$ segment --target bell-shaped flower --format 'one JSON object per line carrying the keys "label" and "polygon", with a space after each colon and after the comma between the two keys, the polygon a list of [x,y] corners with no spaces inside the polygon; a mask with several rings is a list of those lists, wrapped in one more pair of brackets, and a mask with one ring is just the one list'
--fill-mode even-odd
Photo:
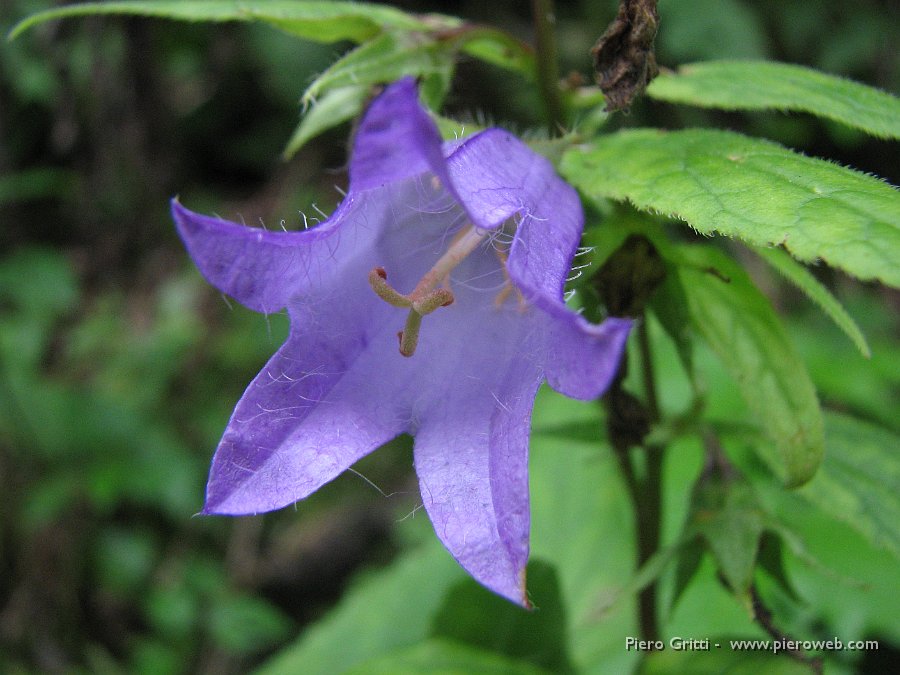
{"label": "bell-shaped flower", "polygon": [[528,443],[531,412],[537,389],[544,380],[561,393],[586,400],[601,395],[615,373],[631,323],[619,318],[594,326],[564,305],[562,291],[582,232],[583,216],[576,192],[556,175],[550,163],[504,130],[490,129],[461,141],[442,143],[435,125],[420,104],[413,79],[396,81],[372,102],[357,131],[349,168],[349,193],[331,217],[307,231],[267,231],[192,213],[173,200],[172,215],[191,256],[208,282],[250,308],[266,314],[288,308],[290,336],[246,390],[233,413],[212,462],[204,513],[238,515],[271,511],[303,499],[381,445],[402,433],[414,435],[414,463],[424,504],[438,537],[459,563],[481,584],[515,602],[526,605],[525,572],[529,544]]}

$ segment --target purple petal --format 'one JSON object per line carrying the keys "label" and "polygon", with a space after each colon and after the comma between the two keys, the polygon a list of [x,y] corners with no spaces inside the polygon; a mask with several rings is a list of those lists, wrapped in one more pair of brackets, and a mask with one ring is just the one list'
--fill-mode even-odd
{"label": "purple petal", "polygon": [[548,358],[545,367],[545,375],[550,386],[569,397],[585,400],[597,398],[605,392],[617,372],[632,324],[632,320],[620,318],[609,318],[598,325],[592,324],[568,310],[561,304],[548,312]]}
{"label": "purple petal", "polygon": [[205,278],[215,287],[250,308],[265,313],[280,311],[317,273],[317,269],[327,255],[327,240],[333,233],[333,228],[324,226],[305,232],[272,232],[194,213],[173,199],[171,205],[172,214],[179,232],[193,260]]}
{"label": "purple petal", "polygon": [[571,258],[580,237],[583,218],[575,191],[558,177],[551,164],[509,133],[499,129],[488,129],[460,144],[447,159],[448,172],[461,201],[477,226],[487,229],[493,229],[516,214],[526,222],[535,218],[543,234],[540,243],[549,250],[537,251],[541,280],[552,280],[552,289],[561,291]]}
{"label": "purple petal", "polygon": [[456,560],[481,584],[518,604],[527,605],[525,590],[525,568],[528,556],[529,512],[527,457],[529,423],[537,382],[516,382],[523,386],[499,406],[482,396],[448,398],[439,414],[428,419],[415,437],[415,465],[423,501],[437,535]]}
{"label": "purple petal", "polygon": [[430,334],[431,345],[421,355],[431,361],[426,378],[431,383],[415,410],[415,463],[423,501],[438,537],[456,559],[480,584],[518,604],[527,605],[525,590],[525,568],[528,556],[529,514],[527,455],[530,416],[535,394],[542,377],[539,365],[534,361],[532,321],[519,314],[514,301],[499,309],[489,305],[478,311],[453,314],[451,305]]}
{"label": "purple petal", "polygon": [[548,384],[570,397],[585,399],[595,398],[605,391],[617,369],[631,323],[624,319],[609,319],[599,326],[590,324],[566,308],[562,300],[562,293],[582,231],[583,214],[577,193],[556,174],[550,162],[535,153],[517,139],[504,131],[491,129],[474,137],[459,147],[448,159],[449,172],[459,195],[475,223],[483,227],[492,227],[515,214],[521,219],[506,263],[509,276],[527,300],[544,312],[545,353],[544,366]]}
{"label": "purple petal", "polygon": [[208,484],[204,513],[235,515],[255,514],[280,508],[305,497],[336,477],[359,459],[407,429],[408,417],[397,408],[391,395],[391,382],[385,380],[376,359],[351,358],[352,351],[343,353],[331,350],[332,345],[313,344],[306,335],[301,345],[297,338],[290,338],[250,385],[235,410],[215,455]]}
{"label": "purple petal", "polygon": [[350,168],[350,191],[366,191],[431,171],[446,183],[446,176],[439,132],[433,122],[419,102],[417,86],[413,78],[405,77],[386,88],[370,105],[359,125],[355,139]]}

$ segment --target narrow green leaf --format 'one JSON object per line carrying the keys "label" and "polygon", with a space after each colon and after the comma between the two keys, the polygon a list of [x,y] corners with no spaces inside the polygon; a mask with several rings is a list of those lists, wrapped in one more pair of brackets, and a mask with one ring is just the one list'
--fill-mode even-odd
{"label": "narrow green leaf", "polygon": [[[390,82],[406,75],[414,75],[422,78],[437,77],[440,84],[433,90],[430,103],[437,103],[449,86],[454,66],[454,54],[446,46],[436,42],[424,35],[411,33],[386,33],[349,52],[323,72],[308,88],[303,96],[303,104],[310,104],[327,92],[339,88],[368,85]],[[423,96],[428,93],[423,86]]]}
{"label": "narrow green leaf", "polygon": [[896,453],[900,445],[900,437],[886,429],[838,413],[825,413],[826,449],[822,469],[816,477],[798,493],[832,516],[844,521],[861,534],[874,545],[888,550],[900,559],[900,456]]}
{"label": "narrow green leaf", "polygon": [[688,308],[695,331],[702,335],[734,378],[744,398],[769,437],[775,442],[778,452],[775,468],[789,486],[801,485],[813,476],[821,461],[824,443],[821,413],[814,389],[805,368],[769,302],[758,290],[741,267],[723,253],[709,246],[692,245],[676,247],[682,264],[677,271],[688,302]]}
{"label": "narrow green leaf", "polygon": [[690,538],[684,537],[665,547],[658,550],[629,578],[625,584],[618,588],[605,599],[604,603],[595,608],[596,617],[602,618],[617,606],[619,602],[635,596],[656,581],[686,543],[690,542]]}
{"label": "narrow green leaf", "polygon": [[552,671],[547,671],[524,662],[511,659],[503,655],[447,640],[431,639],[415,646],[364,662],[359,667],[348,671],[346,675],[418,675],[425,673],[440,675],[461,675],[471,673],[487,675],[548,675]]}
{"label": "narrow green leaf", "polygon": [[900,98],[866,85],[797,65],[757,60],[740,61],[714,61],[684,65],[675,73],[663,73],[650,84],[646,93],[659,100],[727,110],[751,110],[768,109],[800,111],[833,120],[882,138],[900,138]]}
{"label": "narrow green leaf", "polygon": [[320,98],[303,116],[302,120],[294,132],[283,152],[283,159],[289,159],[307,143],[313,138],[330,129],[357,116],[361,111],[369,94],[369,87],[365,85],[352,85],[331,89]]}
{"label": "narrow green leaf", "polygon": [[864,334],[859,327],[843,306],[825,286],[819,282],[811,272],[782,250],[775,248],[763,248],[755,247],[755,252],[818,305],[829,318],[845,333],[864,356],[868,358],[872,355]]}
{"label": "narrow green leaf", "polygon": [[719,233],[740,238],[754,245],[782,245],[796,257],[807,262],[819,258],[864,280],[875,279],[900,287],[900,191],[877,179],[822,160],[805,157],[773,143],[730,132],[709,130],[662,131],[643,129],[618,132],[566,152],[560,167],[562,174],[591,198],[629,200],[641,209],[660,212],[682,219],[703,234]]}
{"label": "narrow green leaf", "polygon": [[[256,1],[253,8],[249,10],[254,18],[263,20],[295,36],[312,41],[329,43],[344,40],[350,40],[360,43],[385,31],[413,31],[448,30],[460,25],[461,21],[453,17],[435,14],[418,16],[406,13],[389,6],[360,2],[327,1],[311,2],[307,0],[300,2],[290,0],[271,2]],[[242,10],[246,11],[247,1],[241,3]]]}
{"label": "narrow green leaf", "polygon": [[409,30],[426,30],[438,27],[451,28],[462,24],[458,19],[436,15],[419,18],[387,6],[352,2],[264,0],[184,0],[163,2],[146,1],[89,3],[70,5],[35,14],[19,22],[8,35],[11,40],[31,27],[50,20],[91,15],[136,15],[190,21],[226,22],[231,21],[264,21],[302,38],[325,43],[346,40],[361,42],[371,38],[386,29]]}

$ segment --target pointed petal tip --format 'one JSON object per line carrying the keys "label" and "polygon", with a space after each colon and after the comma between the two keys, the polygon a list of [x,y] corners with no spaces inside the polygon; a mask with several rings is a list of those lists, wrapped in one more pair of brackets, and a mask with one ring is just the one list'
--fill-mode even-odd
{"label": "pointed petal tip", "polygon": [[431,171],[442,181],[446,181],[446,169],[441,148],[441,138],[436,126],[420,102],[417,82],[411,77],[405,77],[387,86],[371,103],[360,121],[354,141],[350,164],[350,192],[369,190]]}
{"label": "pointed petal tip", "polygon": [[557,312],[551,343],[554,347],[553,358],[548,362],[546,372],[547,381],[553,389],[571,398],[582,400],[594,400],[606,392],[620,366],[623,352],[633,323],[632,319],[613,317],[608,318],[599,324],[592,324],[582,317],[574,314],[568,317],[569,310]]}
{"label": "pointed petal tip", "polygon": [[254,516],[258,515],[262,512],[267,512],[254,508],[241,508],[229,507],[227,499],[214,501],[208,498],[201,511],[196,515],[203,516],[224,516],[228,517],[249,516]]}
{"label": "pointed petal tip", "polygon": [[484,585],[487,589],[495,593],[526,610],[531,611],[534,607],[528,594],[527,587],[527,573],[524,567],[518,573],[500,580],[485,580],[477,579],[475,580]]}
{"label": "pointed petal tip", "polygon": [[520,596],[519,603],[525,610],[532,611],[534,607],[527,592],[527,568],[523,568],[519,575],[519,582]]}

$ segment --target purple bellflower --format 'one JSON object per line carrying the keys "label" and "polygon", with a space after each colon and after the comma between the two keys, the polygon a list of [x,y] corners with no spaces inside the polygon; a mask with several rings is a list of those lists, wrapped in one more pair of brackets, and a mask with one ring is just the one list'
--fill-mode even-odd
{"label": "purple bellflower", "polygon": [[442,143],[436,127],[418,101],[416,83],[408,77],[393,84],[371,103],[359,126],[349,167],[349,192],[330,219],[304,232],[271,232],[192,213],[173,200],[172,214],[191,257],[209,283],[253,310],[271,314],[286,307],[292,324],[288,339],[248,387],[232,415],[213,459],[203,514],[245,515],[276,510],[306,497],[379,446],[404,432],[415,436],[414,461],[424,504],[438,537],[463,568],[488,589],[526,606],[525,577],[530,527],[527,457],[531,410],[538,387],[544,380],[561,393],[584,400],[599,396],[612,380],[631,324],[627,319],[608,319],[600,325],[591,324],[564,306],[563,287],[582,233],[583,215],[576,192],[556,175],[550,163],[504,130],[490,129],[461,141]]}

